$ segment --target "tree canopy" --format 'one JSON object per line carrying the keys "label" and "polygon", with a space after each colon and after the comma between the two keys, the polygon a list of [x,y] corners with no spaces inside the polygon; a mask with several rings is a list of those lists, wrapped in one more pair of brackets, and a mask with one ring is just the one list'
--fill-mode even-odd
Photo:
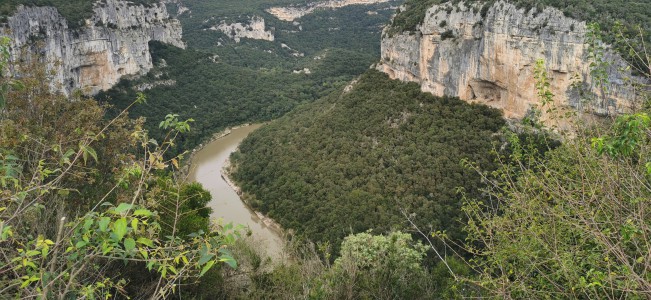
{"label": "tree canopy", "polygon": [[455,98],[440,98],[421,92],[417,84],[395,81],[376,71],[368,71],[350,88],[332,94],[312,104],[305,105],[253,133],[243,141],[238,152],[231,157],[237,166],[233,175],[245,193],[245,200],[283,225],[314,241],[329,242],[336,248],[346,235],[371,229],[383,233],[394,227],[406,227],[406,220],[401,211],[415,213],[421,225],[440,230],[447,230],[456,237],[460,236],[460,188],[473,195],[478,193],[481,182],[477,174],[461,166],[461,159],[476,161],[490,169],[492,162],[490,154],[496,134],[504,124],[499,111],[480,105],[472,105]]}

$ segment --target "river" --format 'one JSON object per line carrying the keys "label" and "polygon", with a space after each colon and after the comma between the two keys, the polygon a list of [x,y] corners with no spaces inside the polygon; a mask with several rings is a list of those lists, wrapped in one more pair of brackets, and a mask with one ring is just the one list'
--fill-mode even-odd
{"label": "river", "polygon": [[213,209],[212,218],[223,219],[225,223],[241,224],[249,227],[255,242],[261,244],[259,249],[266,249],[268,255],[275,258],[281,257],[284,240],[276,229],[265,225],[259,217],[243,203],[238,195],[228,183],[221,177],[221,172],[231,153],[235,151],[243,139],[250,133],[261,126],[260,124],[253,124],[234,129],[227,135],[212,141],[195,153],[192,159],[189,176],[189,180],[201,183],[211,194],[213,198],[209,205]]}

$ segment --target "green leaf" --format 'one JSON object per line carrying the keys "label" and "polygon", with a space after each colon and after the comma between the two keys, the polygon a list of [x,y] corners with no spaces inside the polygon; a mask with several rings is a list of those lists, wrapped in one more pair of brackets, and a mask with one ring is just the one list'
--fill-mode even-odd
{"label": "green leaf", "polygon": [[152,212],[146,209],[138,209],[134,211],[133,215],[136,216],[141,216],[150,217],[152,214]]}
{"label": "green leaf", "polygon": [[83,226],[84,231],[88,231],[92,225],[94,221],[93,219],[86,219]]}
{"label": "green leaf", "polygon": [[0,234],[0,241],[4,241],[13,236],[12,226],[4,226],[3,228],[4,223],[2,222],[0,222],[0,228],[2,228],[2,232]]}
{"label": "green leaf", "polygon": [[131,222],[131,226],[134,232],[137,231],[137,228],[139,220],[137,218],[133,218]]}
{"label": "green leaf", "polygon": [[84,241],[78,241],[75,246],[77,248],[82,248],[88,244]]}
{"label": "green leaf", "polygon": [[156,261],[154,260],[152,260],[148,262],[147,264],[147,268],[150,272],[151,271]]}
{"label": "green leaf", "polygon": [[131,238],[126,238],[124,241],[124,245],[125,249],[127,252],[131,252],[136,246],[136,242]]}
{"label": "green leaf", "polygon": [[113,230],[111,231],[115,234],[117,241],[121,241],[127,231],[127,222],[125,218],[120,218],[120,219],[116,221],[113,225]]}
{"label": "green leaf", "polygon": [[200,278],[202,276],[214,265],[215,261],[209,261],[202,269],[200,275],[199,274]]}
{"label": "green leaf", "polygon": [[137,239],[137,243],[139,243],[150,247],[154,247],[154,246],[153,242],[149,239],[141,237]]}
{"label": "green leaf", "polygon": [[120,203],[116,209],[115,207],[115,212],[118,213],[122,213],[126,211],[131,209],[133,206],[132,204],[122,203],[121,204]]}
{"label": "green leaf", "polygon": [[106,217],[102,217],[98,223],[99,227],[99,230],[102,232],[106,232],[106,231],[108,227],[109,221],[110,223],[110,218]]}
{"label": "green leaf", "polygon": [[136,97],[135,103],[139,104],[143,104],[146,103],[146,97],[144,93],[140,92],[137,93],[137,99]]}
{"label": "green leaf", "polygon": [[209,261],[210,260],[216,255],[212,254],[203,254],[198,262],[198,265],[202,265]]}
{"label": "green leaf", "polygon": [[144,259],[148,259],[148,253],[145,249],[139,248],[139,251],[142,256]]}
{"label": "green leaf", "polygon": [[169,266],[169,269],[172,273],[177,274],[178,274],[178,273],[175,267],[173,266]]}
{"label": "green leaf", "polygon": [[110,246],[110,244],[106,242],[105,241],[102,245],[102,253],[105,255],[109,253],[110,251],[114,249],[114,247]]}
{"label": "green leaf", "polygon": [[98,162],[98,157],[96,152],[93,148],[89,147],[85,147],[86,151],[85,153],[88,152],[86,153],[90,154],[95,161],[96,162]]}
{"label": "green leaf", "polygon": [[25,288],[26,287],[31,283],[39,280],[40,279],[36,276],[33,276],[29,277],[25,276],[21,278],[23,279],[27,279],[21,284],[21,288]]}
{"label": "green leaf", "polygon": [[220,256],[220,262],[223,262],[227,264],[232,268],[234,269],[237,268],[237,263],[235,259],[232,256],[228,255],[224,255]]}
{"label": "green leaf", "polygon": [[161,270],[161,277],[165,278],[167,273],[167,268],[165,266],[161,266],[159,269],[160,272]]}

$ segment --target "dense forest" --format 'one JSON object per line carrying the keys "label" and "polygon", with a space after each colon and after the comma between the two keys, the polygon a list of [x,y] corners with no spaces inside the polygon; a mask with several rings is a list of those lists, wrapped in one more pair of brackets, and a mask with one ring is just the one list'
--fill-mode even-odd
{"label": "dense forest", "polygon": [[385,74],[369,70],[347,91],[334,93],[313,104],[302,107],[251,134],[240,146],[240,151],[231,157],[238,166],[233,175],[242,188],[253,207],[271,216],[286,228],[291,229],[310,240],[338,245],[346,235],[372,229],[381,233],[393,228],[405,228],[407,222],[402,212],[415,213],[418,223],[434,230],[447,230],[451,236],[460,237],[460,186],[469,195],[478,195],[481,184],[478,174],[462,167],[461,160],[466,159],[478,162],[488,170],[492,168],[491,152],[495,135],[504,124],[499,112],[486,106],[470,105],[458,99],[437,97],[421,92],[417,84],[408,84],[390,80]]}
{"label": "dense forest", "polygon": [[[173,112],[195,120],[194,130],[178,142],[182,150],[192,149],[215,133],[227,127],[249,122],[267,121],[281,116],[300,104],[314,101],[342,87],[354,77],[364,72],[378,58],[381,27],[389,18],[390,10],[383,10],[377,15],[367,15],[368,6],[353,6],[334,10],[319,11],[302,19],[303,31],[287,32],[276,30],[276,42],[244,39],[241,43],[236,43],[220,32],[185,29],[189,24],[182,18],[189,49],[181,49],[155,42],[151,44],[152,57],[156,67],[144,77],[130,80],[123,80],[110,90],[96,95],[98,100],[115,105],[115,112],[125,108],[136,96],[138,85],[151,84],[153,88],[142,91],[149,99],[156,99],[145,105],[131,109],[131,116],[142,116],[150,120],[146,126],[153,136],[159,136],[161,132],[156,126],[166,114]],[[308,68],[309,74],[297,72]],[[171,80],[175,83],[156,85]],[[282,44],[289,45],[292,49],[284,48]],[[300,52],[303,56],[295,56],[295,52]],[[193,32],[202,35],[192,37]],[[339,28],[336,32],[328,28]]]}
{"label": "dense forest", "polygon": [[[190,9],[191,13],[185,13],[179,16],[183,26],[184,38],[190,47],[214,52],[220,55],[228,55],[229,47],[219,46],[232,43],[223,33],[206,29],[223,22],[228,24],[235,23],[248,23],[250,16],[259,16],[264,18],[266,29],[274,32],[276,45],[285,44],[308,57],[312,57],[318,52],[328,48],[340,48],[358,51],[362,53],[379,53],[379,34],[394,12],[390,7],[401,2],[385,3],[370,5],[356,5],[339,8],[335,10],[331,9],[318,10],[293,22],[281,21],[264,10],[272,6],[299,5],[305,5],[310,1],[290,0],[267,1],[261,0],[243,2],[231,0],[227,1],[211,1],[191,0],[182,2]],[[263,48],[269,49],[269,42],[260,44],[249,40],[254,49]],[[286,63],[290,63],[298,58],[289,56],[284,58]],[[368,14],[369,11],[377,12],[377,14]],[[252,60],[242,59],[247,62]]]}

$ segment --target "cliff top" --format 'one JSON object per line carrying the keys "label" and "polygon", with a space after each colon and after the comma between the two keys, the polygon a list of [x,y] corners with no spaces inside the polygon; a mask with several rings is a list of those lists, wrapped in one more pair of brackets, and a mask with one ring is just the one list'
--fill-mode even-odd
{"label": "cliff top", "polygon": [[[4,22],[6,18],[14,13],[18,5],[33,6],[49,6],[56,7],[61,15],[63,15],[68,21],[70,27],[78,27],[83,25],[83,20],[90,18],[93,13],[93,7],[97,2],[105,3],[105,0],[4,0],[0,5],[0,22]],[[160,0],[129,0],[129,2],[135,5],[147,5],[160,2]]]}
{"label": "cliff top", "polygon": [[[535,8],[537,12],[548,6],[555,7],[563,12],[565,16],[583,21],[600,23],[606,33],[611,28],[615,21],[620,21],[633,29],[633,25],[641,25],[647,32],[651,31],[651,0],[630,1],[626,0],[511,0],[507,2],[529,11]],[[404,7],[395,17],[390,28],[389,35],[404,31],[415,31],[424,20],[426,11],[431,7],[438,4],[449,2],[456,4],[462,1],[458,0],[447,1],[443,0],[406,0]],[[476,7],[484,15],[488,8],[501,0],[467,0],[463,2],[479,2],[485,5]]]}
{"label": "cliff top", "polygon": [[[448,14],[458,10],[460,1],[472,5],[474,11],[484,17],[493,5],[502,5],[509,3],[535,16],[545,8],[550,7],[558,9],[567,17],[590,23],[595,22],[601,25],[600,29],[603,33],[601,38],[606,43],[611,45],[630,63],[638,67],[649,66],[648,58],[639,57],[629,52],[631,46],[641,53],[645,53],[645,48],[640,41],[639,36],[643,35],[647,45],[651,45],[651,4],[651,0],[630,1],[626,0],[512,0],[508,1],[500,0],[453,0],[449,1],[441,0],[406,0],[405,4],[394,18],[386,33],[390,36],[403,32],[415,32],[422,23],[429,8],[441,4],[441,9],[447,10]],[[619,30],[614,28],[619,28],[626,39],[618,38]],[[614,26],[619,22],[622,26]]]}

